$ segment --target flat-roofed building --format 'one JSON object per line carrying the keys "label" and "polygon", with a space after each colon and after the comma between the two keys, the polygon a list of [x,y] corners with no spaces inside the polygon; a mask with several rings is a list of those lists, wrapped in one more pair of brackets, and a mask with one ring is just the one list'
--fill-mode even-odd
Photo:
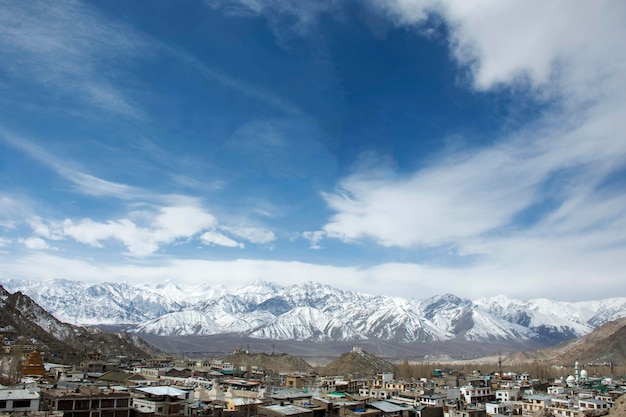
{"label": "flat-roofed building", "polygon": [[314,413],[312,409],[298,406],[291,404],[283,405],[277,404],[275,405],[259,406],[257,409],[257,413],[258,417],[313,417]]}
{"label": "flat-roofed building", "polygon": [[115,392],[106,390],[92,389],[65,390],[57,389],[53,390],[42,391],[41,395],[42,399],[42,409],[52,411],[62,411],[65,417],[130,417],[130,394],[127,392]]}
{"label": "flat-roofed building", "polygon": [[40,402],[40,396],[37,392],[22,388],[2,388],[0,391],[0,413],[26,413],[39,410]]}

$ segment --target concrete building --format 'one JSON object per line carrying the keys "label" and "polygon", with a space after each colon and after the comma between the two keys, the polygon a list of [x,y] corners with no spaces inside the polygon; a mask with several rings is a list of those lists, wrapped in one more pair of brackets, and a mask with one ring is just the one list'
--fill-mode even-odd
{"label": "concrete building", "polygon": [[40,396],[37,392],[22,388],[2,388],[0,391],[0,413],[27,413],[39,410],[40,404]]}
{"label": "concrete building", "polygon": [[41,392],[42,402],[42,409],[52,411],[62,411],[65,417],[130,417],[130,394],[126,392],[117,392],[85,389],[67,390],[56,389]]}

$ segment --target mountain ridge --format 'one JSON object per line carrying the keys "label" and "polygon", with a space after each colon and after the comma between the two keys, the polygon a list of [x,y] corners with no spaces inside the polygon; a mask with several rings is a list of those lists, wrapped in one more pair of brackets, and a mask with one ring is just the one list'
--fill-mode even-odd
{"label": "mountain ridge", "polygon": [[72,318],[77,324],[96,325],[130,325],[130,331],[136,334],[191,336],[234,334],[260,339],[307,341],[313,342],[382,340],[397,343],[461,341],[480,342],[494,342],[536,341],[550,345],[587,334],[603,323],[626,316],[626,297],[580,302],[559,302],[542,298],[524,301],[512,299],[503,295],[471,301],[449,293],[422,300],[414,300],[348,291],[313,282],[284,286],[264,281],[255,281],[233,290],[205,285],[189,286],[167,282],[152,284],[107,283],[90,284],[78,281],[59,280],[39,281],[7,280],[0,283],[12,291],[23,291],[58,318]]}
{"label": "mountain ridge", "polygon": [[105,357],[112,358],[120,356],[137,357],[145,358],[160,353],[146,342],[135,335],[124,332],[111,333],[98,329],[91,329],[62,322],[53,316],[28,296],[19,291],[11,293],[0,284],[0,336],[16,347],[23,345],[35,345],[40,352],[49,360],[53,358],[69,363],[76,363],[87,358],[90,353],[97,353]]}

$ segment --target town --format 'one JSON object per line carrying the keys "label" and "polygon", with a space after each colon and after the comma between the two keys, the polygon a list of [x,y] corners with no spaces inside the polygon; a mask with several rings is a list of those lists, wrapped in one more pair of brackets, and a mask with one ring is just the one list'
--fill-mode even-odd
{"label": "town", "polygon": [[[168,355],[157,359],[129,358],[125,357],[109,358],[94,355],[87,361],[73,366],[44,362],[40,353],[34,350],[25,355],[25,361],[10,361],[6,355],[2,360],[3,384],[0,388],[0,414],[13,416],[118,417],[188,416],[245,417],[444,417],[529,416],[579,417],[606,414],[626,391],[626,381],[622,378],[592,374],[577,362],[573,364],[572,373],[564,377],[550,379],[540,378],[528,372],[511,372],[500,369],[489,373],[479,371],[459,372],[454,366],[435,368],[420,377],[401,377],[391,372],[379,372],[369,375],[320,375],[313,372],[280,372],[253,365],[241,366],[223,359],[181,360]],[[361,348],[355,345],[350,354],[363,355]]]}

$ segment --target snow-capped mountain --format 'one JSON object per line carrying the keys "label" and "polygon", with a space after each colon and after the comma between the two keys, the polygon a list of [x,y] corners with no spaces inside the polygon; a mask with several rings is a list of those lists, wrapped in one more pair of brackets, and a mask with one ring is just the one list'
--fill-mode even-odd
{"label": "snow-capped mountain", "polygon": [[170,286],[166,285],[162,288],[122,283],[100,283],[94,284],[68,280],[57,279],[46,281],[35,281],[9,280],[1,283],[9,292],[21,292],[27,295],[61,321],[79,325],[115,324],[138,323],[159,317],[169,312],[178,311],[187,306],[187,301],[174,299],[169,294],[175,294]]}
{"label": "snow-capped mountain", "polygon": [[156,284],[103,283],[97,284],[60,280],[38,282],[11,280],[0,283],[11,292],[20,291],[28,295],[58,318],[76,324],[124,324],[132,326],[132,332],[160,335],[188,335],[239,334],[257,338],[283,340],[338,341],[381,340],[397,342],[414,342],[460,340],[483,342],[542,341],[551,343],[586,334],[607,321],[626,316],[626,297],[571,303],[541,299],[522,301],[500,296],[473,301],[446,294],[419,301],[346,291],[317,283],[309,282],[285,287],[266,282],[254,282],[235,290],[205,286],[188,286],[168,282]]}

